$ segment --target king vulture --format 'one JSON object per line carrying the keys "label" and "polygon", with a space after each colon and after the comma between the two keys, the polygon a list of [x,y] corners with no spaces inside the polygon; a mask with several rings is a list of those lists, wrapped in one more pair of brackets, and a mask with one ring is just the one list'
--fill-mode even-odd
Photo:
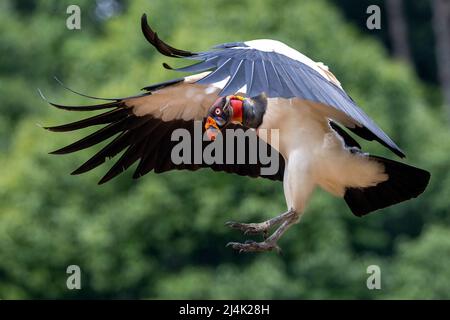
{"label": "king vulture", "polygon": [[[196,62],[175,70],[165,63],[164,68],[190,73],[188,76],[145,87],[142,94],[123,98],[103,99],[104,103],[86,106],[69,106],[48,102],[55,107],[70,111],[102,111],[98,114],[72,123],[45,128],[55,132],[65,132],[98,125],[101,129],[51,154],[66,154],[85,149],[113,137],[109,143],[71,173],[77,175],[93,169],[122,152],[121,156],[98,183],[105,183],[138,162],[132,178],[138,178],[149,172],[160,173],[176,169],[195,170],[208,167],[216,171],[223,171],[251,177],[259,177],[283,182],[287,211],[265,222],[255,223],[227,222],[228,226],[248,234],[264,234],[264,241],[230,242],[229,246],[241,252],[249,252],[279,250],[278,241],[285,231],[300,219],[312,193],[317,186],[345,201],[354,215],[360,217],[379,209],[416,197],[424,191],[430,179],[429,172],[406,164],[362,152],[360,146],[347,130],[363,139],[380,143],[402,159],[406,155],[396,144],[349,96],[336,78],[324,64],[315,62],[301,53],[281,42],[273,40],[257,40],[220,44],[205,52],[192,52],[176,49],[160,39],[150,27],[145,14],[141,18],[142,32],[149,43],[165,56]],[[171,138],[174,131],[181,128],[193,133],[198,120],[202,123],[202,132],[209,138],[202,142],[200,151],[204,150],[221,132],[224,128],[250,130],[256,134],[258,142],[264,141],[269,152],[278,158],[279,164],[275,174],[261,175],[264,163],[212,163],[190,161],[179,163],[172,162],[171,151],[177,143]],[[279,138],[275,146],[267,136],[261,136],[260,131],[277,129]],[[247,141],[237,153],[241,153],[253,146]]]}

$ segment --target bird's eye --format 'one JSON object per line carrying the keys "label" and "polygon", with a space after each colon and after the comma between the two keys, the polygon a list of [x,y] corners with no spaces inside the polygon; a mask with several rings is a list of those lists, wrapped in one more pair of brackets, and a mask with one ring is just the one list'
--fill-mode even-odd
{"label": "bird's eye", "polygon": [[216,108],[214,112],[216,115],[221,115],[221,112],[220,108]]}

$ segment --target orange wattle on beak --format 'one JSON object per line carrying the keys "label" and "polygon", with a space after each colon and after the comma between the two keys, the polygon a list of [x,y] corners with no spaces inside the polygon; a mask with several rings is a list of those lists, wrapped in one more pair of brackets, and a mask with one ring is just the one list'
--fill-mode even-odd
{"label": "orange wattle on beak", "polygon": [[214,141],[216,138],[220,131],[219,127],[218,127],[217,123],[212,117],[208,117],[206,122],[205,124],[205,128],[207,136],[210,141]]}

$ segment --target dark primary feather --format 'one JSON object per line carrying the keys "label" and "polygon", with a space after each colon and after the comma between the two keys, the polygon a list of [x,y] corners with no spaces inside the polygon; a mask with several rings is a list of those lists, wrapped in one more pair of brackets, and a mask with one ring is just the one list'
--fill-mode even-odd
{"label": "dark primary feather", "polygon": [[158,51],[164,55],[171,57],[186,57],[194,55],[191,52],[174,48],[163,41],[159,39],[156,32],[153,31],[148,24],[146,14],[143,14],[141,21],[141,28],[143,33],[145,37]]}
{"label": "dark primary feather", "polygon": [[98,115],[63,125],[48,127],[43,127],[49,131],[58,132],[64,132],[76,130],[81,129],[92,126],[102,124],[112,123],[118,120],[122,120],[124,115],[126,115],[130,112],[126,109],[122,109],[118,108]]}
{"label": "dark primary feather", "polygon": [[[108,98],[91,96],[74,90],[74,89],[67,87],[58,77],[54,76],[55,81],[61,86],[65,89],[77,95],[85,97],[91,99],[98,100],[113,101],[117,101],[120,99],[114,98]],[[41,95],[42,97],[42,92]]]}
{"label": "dark primary feather", "polygon": [[44,95],[40,89],[38,89],[38,92],[42,99],[51,105],[59,109],[65,110],[68,111],[90,111],[99,110],[117,107],[118,103],[117,99],[112,102],[105,103],[96,105],[80,106],[69,106],[58,104],[55,103],[48,100]]}
{"label": "dark primary feather", "polygon": [[153,91],[165,88],[166,87],[171,86],[171,85],[183,82],[185,79],[183,76],[182,78],[178,78],[162,82],[158,83],[142,88],[142,90],[149,91]]}

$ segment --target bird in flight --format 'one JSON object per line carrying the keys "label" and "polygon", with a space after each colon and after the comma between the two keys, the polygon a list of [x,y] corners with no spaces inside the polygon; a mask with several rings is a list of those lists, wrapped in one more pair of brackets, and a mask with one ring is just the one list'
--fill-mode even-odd
{"label": "bird in flight", "polygon": [[[258,40],[220,44],[205,52],[191,52],[174,48],[160,39],[150,27],[145,14],[141,18],[142,32],[149,43],[165,56],[195,61],[187,66],[175,69],[164,63],[166,69],[190,73],[190,75],[143,88],[144,93],[124,98],[108,98],[86,97],[105,101],[99,104],[84,106],[67,106],[47,101],[56,108],[71,111],[102,111],[95,115],[72,123],[45,128],[55,132],[65,132],[96,126],[101,128],[80,140],[51,153],[66,154],[88,148],[113,137],[111,141],[72,173],[76,175],[93,169],[122,152],[121,156],[98,183],[105,183],[138,162],[132,178],[138,178],[151,171],[159,173],[177,169],[195,170],[205,168],[252,177],[259,177],[283,182],[287,211],[269,220],[257,223],[226,222],[228,226],[250,235],[263,234],[264,241],[229,242],[229,246],[241,252],[279,251],[278,241],[288,228],[300,221],[312,192],[318,186],[335,196],[343,198],[354,215],[361,217],[371,212],[418,196],[425,190],[430,178],[429,172],[406,164],[363,152],[360,145],[348,131],[363,139],[378,142],[403,159],[405,154],[395,143],[352,99],[344,90],[341,84],[324,64],[315,62],[301,53],[281,42],[273,40]],[[224,129],[249,130],[255,134],[258,142],[265,143],[271,154],[278,158],[279,164],[275,173],[268,175],[261,174],[264,164],[259,160],[253,163],[246,161],[238,163],[174,162],[170,154],[176,143],[171,137],[175,130],[184,129],[191,133],[195,132],[195,123],[200,121],[205,140],[201,143],[201,151],[214,142]],[[265,130],[278,130],[278,140],[275,145],[269,135],[260,135]],[[236,153],[244,153],[253,145],[247,140]]]}

